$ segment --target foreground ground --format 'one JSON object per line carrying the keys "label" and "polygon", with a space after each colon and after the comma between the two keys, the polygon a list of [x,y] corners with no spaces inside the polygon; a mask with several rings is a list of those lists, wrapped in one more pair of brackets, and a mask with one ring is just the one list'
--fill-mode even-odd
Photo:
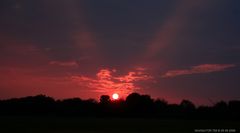
{"label": "foreground ground", "polygon": [[217,120],[219,121],[214,120],[208,121],[210,120],[175,120],[149,119],[151,118],[145,119],[141,118],[91,118],[57,117],[14,117],[12,116],[8,117],[4,116],[0,118],[0,132],[5,133],[39,133],[100,133],[158,133],[162,132],[165,133],[198,132],[232,132],[239,133],[240,121],[229,121]]}

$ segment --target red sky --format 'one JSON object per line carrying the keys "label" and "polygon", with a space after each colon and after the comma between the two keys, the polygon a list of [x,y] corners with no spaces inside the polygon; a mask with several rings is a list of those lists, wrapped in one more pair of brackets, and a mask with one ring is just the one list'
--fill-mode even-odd
{"label": "red sky", "polygon": [[137,92],[150,95],[155,98],[163,98],[171,102],[179,102],[183,99],[189,99],[198,104],[210,104],[209,99],[213,101],[223,100],[240,99],[239,82],[240,47],[239,34],[240,12],[237,1],[225,2],[214,1],[194,2],[190,0],[178,1],[147,1],[143,0],[135,1],[97,1],[79,0],[66,1],[62,0],[56,1],[13,1],[0,1],[0,99],[33,95],[44,94],[58,99],[74,97],[79,97],[84,99],[93,98],[98,99],[100,95],[106,94],[110,95],[116,92],[123,98],[130,93]]}

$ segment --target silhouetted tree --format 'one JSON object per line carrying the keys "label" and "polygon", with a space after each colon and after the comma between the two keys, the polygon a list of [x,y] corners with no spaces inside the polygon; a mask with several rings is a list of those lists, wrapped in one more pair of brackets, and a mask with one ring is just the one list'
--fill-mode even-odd
{"label": "silhouetted tree", "polygon": [[106,95],[102,95],[100,98],[100,109],[99,107],[100,111],[100,115],[102,116],[106,115],[104,116],[107,116],[111,115],[111,110],[110,105],[111,99],[110,101],[110,96]]}
{"label": "silhouetted tree", "polygon": [[[214,114],[216,118],[220,116],[223,117],[228,117],[226,115],[230,115],[228,113],[228,105],[226,102],[222,101],[219,101],[221,102],[217,102],[214,106],[213,108],[215,113],[216,114]],[[224,113],[225,115],[223,115]]]}
{"label": "silhouetted tree", "polygon": [[128,95],[126,99],[126,103],[130,106],[136,106],[140,104],[141,95],[137,93],[132,93]]}
{"label": "silhouetted tree", "polygon": [[233,100],[235,101],[229,101],[228,105],[230,117],[236,119],[240,119],[240,101],[239,101]]}
{"label": "silhouetted tree", "polygon": [[20,98],[16,98],[5,100],[0,100],[0,115],[60,115],[88,117],[96,116],[107,117],[146,117],[169,118],[187,118],[210,119],[240,119],[240,101],[231,101],[227,104],[226,102],[222,101],[218,102],[213,106],[199,106],[197,109],[192,102],[188,100],[184,100],[179,104],[168,104],[166,100],[160,99],[154,100],[148,95],[141,95],[137,93],[133,93],[127,96],[126,100],[115,100],[111,101],[109,95],[102,95],[99,102],[93,99],[83,100],[79,98],[73,98],[60,100],[56,100],[56,102],[53,98],[43,95],[31,96]]}
{"label": "silhouetted tree", "polygon": [[154,101],[154,102],[157,107],[162,109],[168,106],[168,102],[166,100],[162,99],[158,99]]}
{"label": "silhouetted tree", "polygon": [[187,100],[183,99],[185,100],[182,100],[182,101],[179,106],[180,106],[182,113],[181,111],[182,114],[181,115],[185,117],[191,118],[196,115],[194,114],[195,112],[196,107],[195,106],[191,101]]}
{"label": "silhouetted tree", "polygon": [[166,100],[162,99],[158,99],[154,101],[154,108],[155,114],[158,116],[162,116],[160,117],[166,116],[166,112],[168,107],[168,102]]}
{"label": "silhouetted tree", "polygon": [[234,111],[235,112],[240,112],[240,101],[235,101],[237,100],[233,101],[229,101],[228,105],[230,110]]}
{"label": "silhouetted tree", "polygon": [[56,103],[58,103],[57,107],[59,108],[57,108],[60,112],[61,110],[61,113],[68,115],[78,115],[78,113],[83,113],[84,108],[83,103],[83,101],[79,98],[73,98],[69,99],[60,100]]}
{"label": "silhouetted tree", "polygon": [[182,100],[182,103],[181,101],[180,105],[182,108],[183,109],[187,111],[191,111],[195,110],[196,107],[195,106],[191,101],[187,100]]}
{"label": "silhouetted tree", "polygon": [[100,98],[100,103],[103,104],[109,104],[110,102],[110,96],[106,95],[102,95]]}
{"label": "silhouetted tree", "polygon": [[133,93],[129,95],[128,95],[126,99],[126,104],[128,112],[135,113],[133,114],[139,115],[136,113],[141,113],[141,114],[145,113],[149,113],[149,112],[153,111],[153,99],[148,95],[141,95],[137,93]]}

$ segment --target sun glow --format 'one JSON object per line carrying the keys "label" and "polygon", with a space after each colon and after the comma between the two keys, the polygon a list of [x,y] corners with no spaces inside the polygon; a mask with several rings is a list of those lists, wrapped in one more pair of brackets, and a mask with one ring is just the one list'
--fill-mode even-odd
{"label": "sun glow", "polygon": [[116,100],[119,98],[119,95],[116,93],[115,92],[112,96],[113,99]]}

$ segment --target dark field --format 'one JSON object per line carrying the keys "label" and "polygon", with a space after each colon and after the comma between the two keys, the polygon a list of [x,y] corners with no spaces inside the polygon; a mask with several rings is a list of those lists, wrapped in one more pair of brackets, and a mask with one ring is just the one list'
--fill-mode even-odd
{"label": "dark field", "polygon": [[7,133],[11,132],[16,133],[22,132],[23,133],[79,133],[93,133],[97,132],[104,133],[137,133],[141,132],[146,133],[160,133],[158,132],[169,133],[192,132],[196,129],[212,129],[212,133],[214,129],[234,129],[233,132],[239,132],[240,122],[238,121],[218,120],[166,120],[147,118],[88,118],[84,118],[62,117],[12,117],[14,116],[9,117],[3,116],[5,117],[1,117],[0,128],[0,133]]}

